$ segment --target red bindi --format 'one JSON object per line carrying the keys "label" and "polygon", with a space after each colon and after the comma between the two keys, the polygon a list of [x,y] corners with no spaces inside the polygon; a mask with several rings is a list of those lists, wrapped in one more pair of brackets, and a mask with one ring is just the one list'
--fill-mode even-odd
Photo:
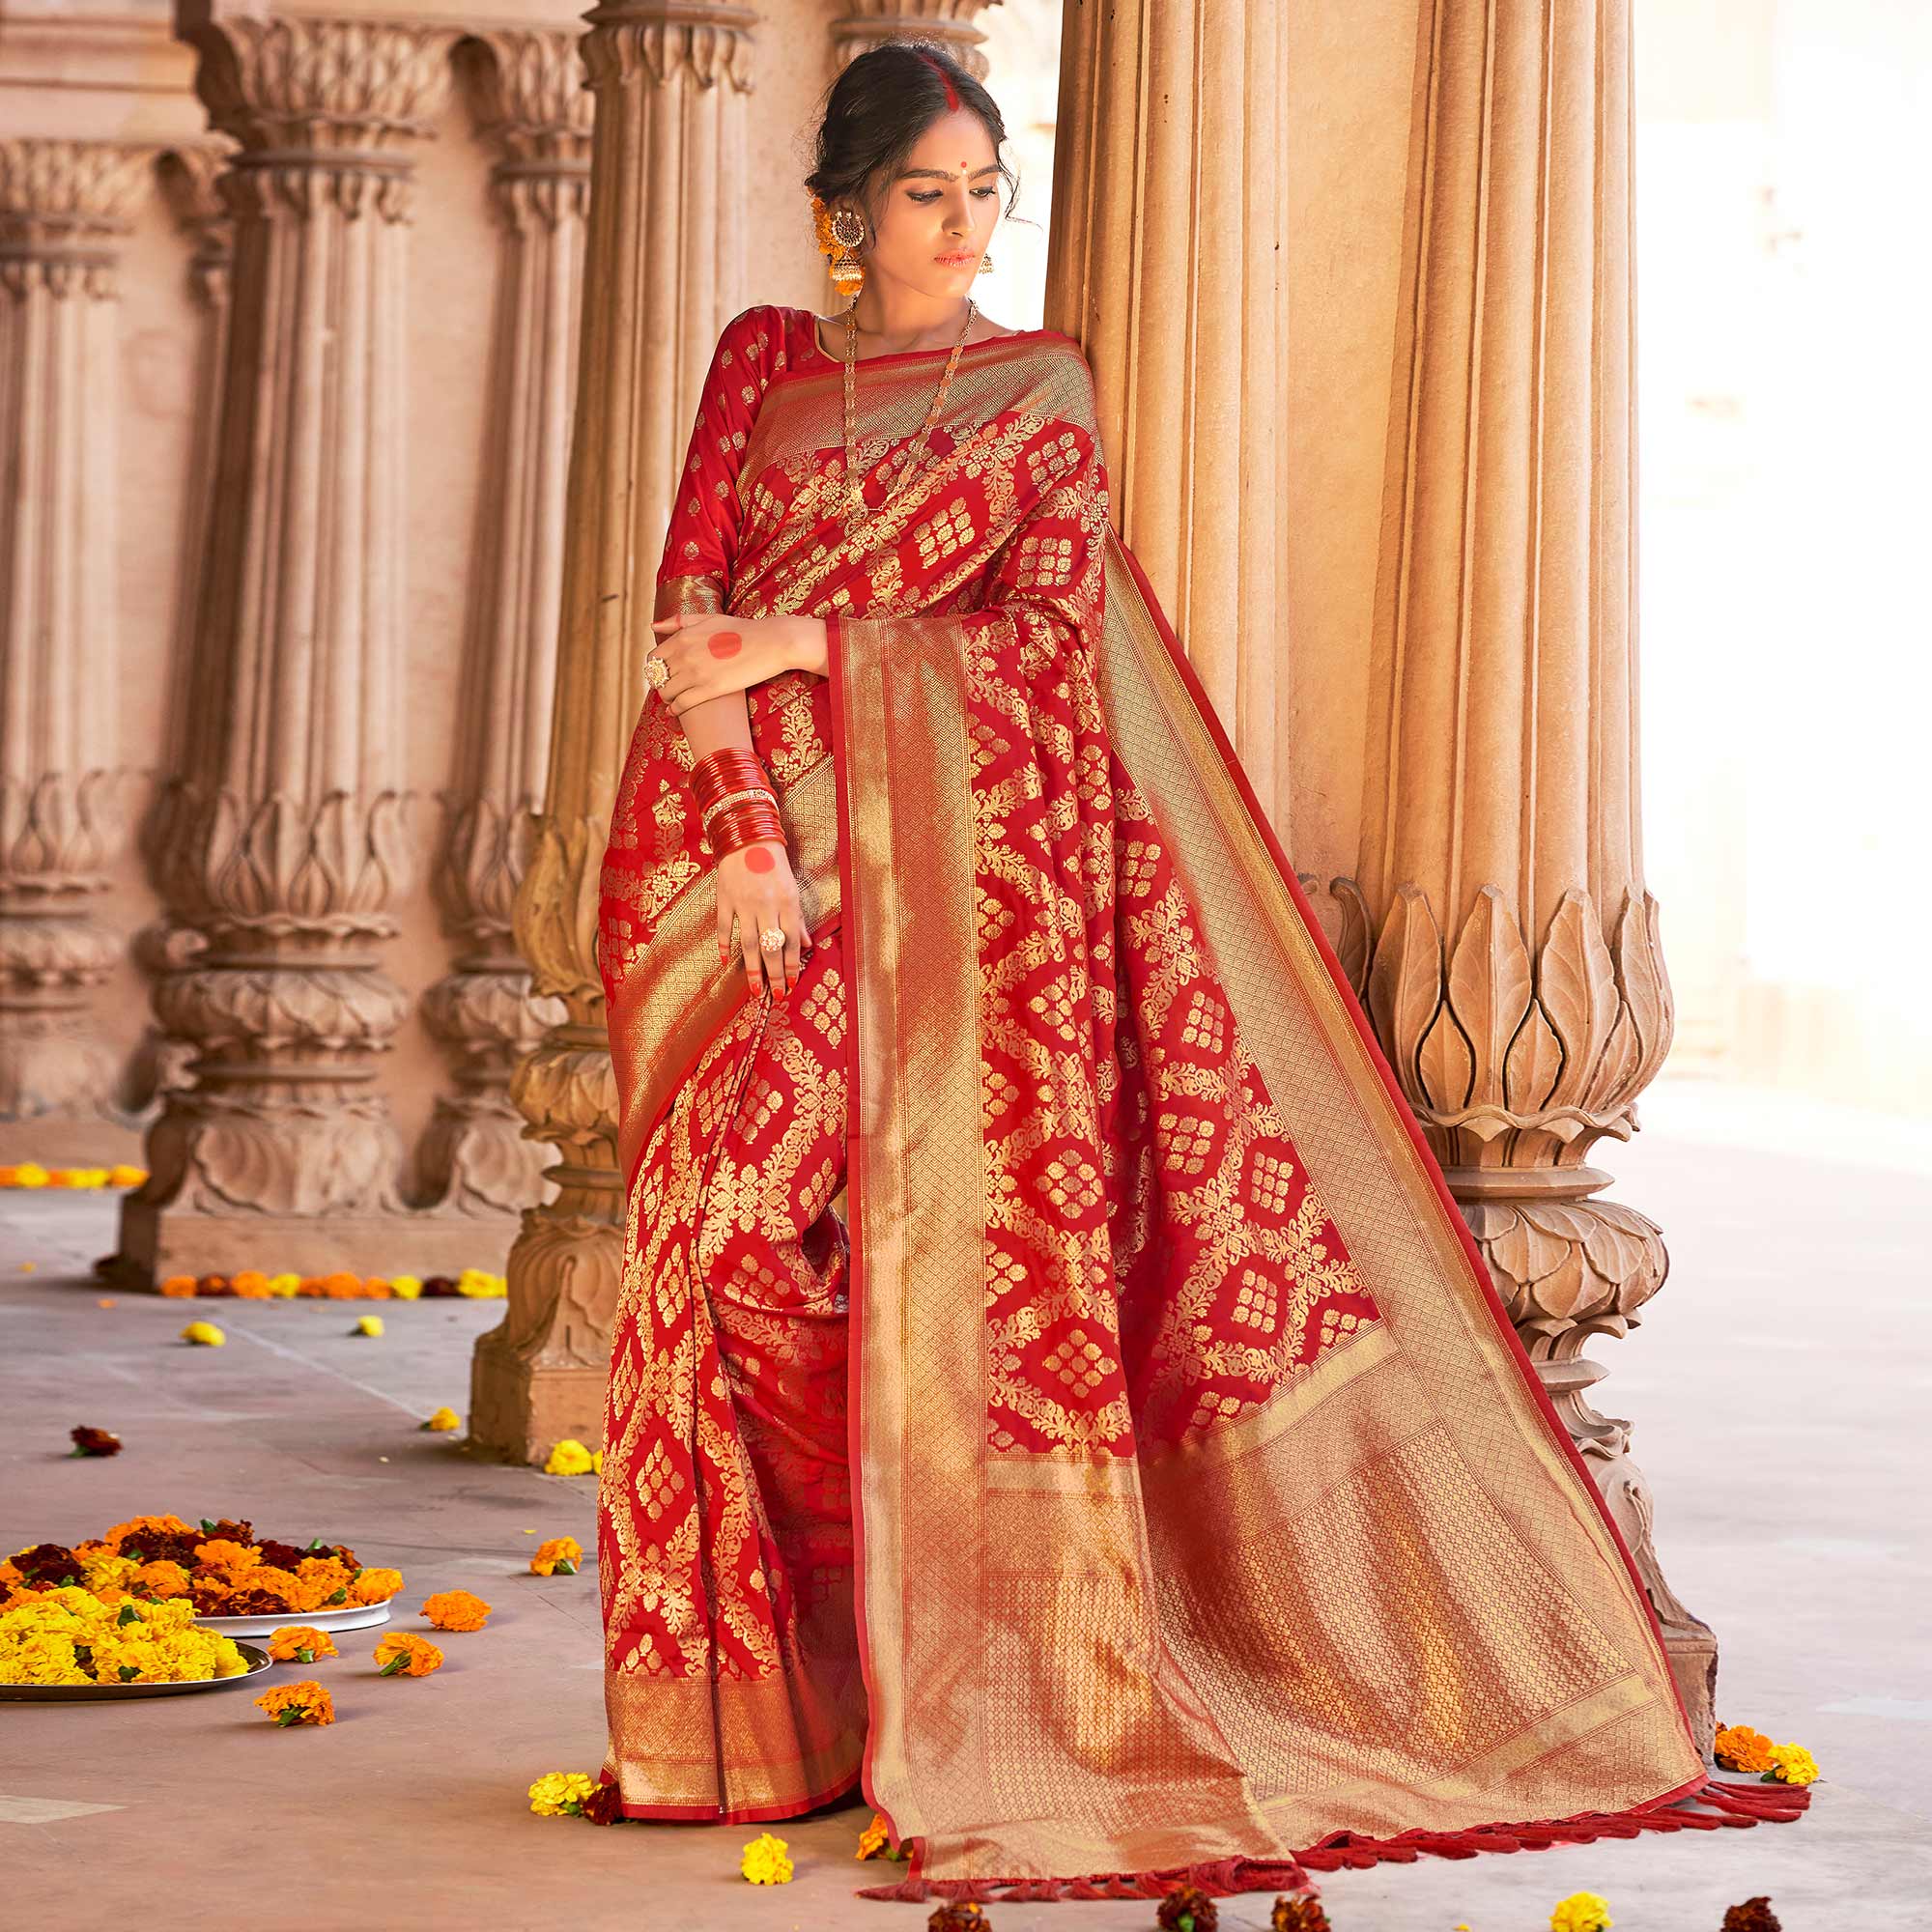
{"label": "red bindi", "polygon": [[763,873],[772,870],[776,862],[770,850],[763,845],[753,845],[745,848],[745,866],[747,870],[756,873]]}
{"label": "red bindi", "polygon": [[709,635],[707,639],[708,649],[715,658],[723,659],[734,656],[743,648],[743,634],[731,631],[719,631]]}

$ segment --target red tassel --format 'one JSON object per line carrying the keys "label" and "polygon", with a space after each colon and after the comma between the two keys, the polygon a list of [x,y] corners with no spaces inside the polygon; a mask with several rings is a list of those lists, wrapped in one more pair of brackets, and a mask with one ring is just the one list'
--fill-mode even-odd
{"label": "red tassel", "polygon": [[1421,1854],[1463,1860],[1482,1854],[1547,1850],[1557,1844],[1585,1844],[1604,1838],[1634,1839],[1643,1833],[1750,1827],[1760,1823],[1796,1821],[1809,1806],[1809,1786],[1729,1782],[1714,1776],[1668,1806],[1470,1828],[1458,1832],[1406,1832],[1385,1840],[1339,1831],[1287,1862],[1234,1858],[1166,1870],[1089,1875],[1065,1879],[907,1879],[896,1885],[862,1889],[861,1898],[921,1903],[930,1898],[1023,1901],[1162,1896],[1179,1884],[1190,1884],[1212,1897],[1250,1891],[1314,1892],[1308,1873],[1416,1861]]}

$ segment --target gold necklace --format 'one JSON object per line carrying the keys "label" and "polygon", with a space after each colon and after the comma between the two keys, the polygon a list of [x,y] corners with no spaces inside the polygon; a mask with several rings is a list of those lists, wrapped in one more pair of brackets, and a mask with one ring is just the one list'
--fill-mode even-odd
{"label": "gold necklace", "polygon": [[[847,505],[844,524],[849,535],[875,513],[866,507],[855,459],[854,440],[856,345],[857,327],[852,306],[845,309],[846,353],[843,358],[843,425]],[[959,338],[953,344],[930,409],[916,438],[901,460],[898,471],[887,488],[879,508],[886,506],[915,469],[940,413],[977,307],[969,296]]]}

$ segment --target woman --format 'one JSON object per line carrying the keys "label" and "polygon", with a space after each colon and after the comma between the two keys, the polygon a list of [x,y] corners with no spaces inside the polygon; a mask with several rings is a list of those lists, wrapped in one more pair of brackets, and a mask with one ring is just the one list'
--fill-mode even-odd
{"label": "woman", "polygon": [[907,1883],[872,1895],[1094,1895],[1190,1877],[1216,1892],[1297,1883],[1296,1854],[1319,1865],[1499,1842],[1498,1821],[1548,1820],[1533,1842],[1715,1818],[1662,1809],[1706,1779],[1631,1559],[1539,1386],[1361,1014],[1135,562],[1112,534],[1091,371],[1069,337],[989,325],[968,296],[998,214],[1000,116],[981,86],[939,49],[895,43],[853,61],[832,90],[810,185],[835,272],[865,276],[842,317],[761,304],[734,318],[714,352],[664,554],[647,701],[616,796],[599,923],[629,1199],[600,1505],[611,1752],[605,1771],[630,1817],[769,1822],[863,1791],[912,1857]]}

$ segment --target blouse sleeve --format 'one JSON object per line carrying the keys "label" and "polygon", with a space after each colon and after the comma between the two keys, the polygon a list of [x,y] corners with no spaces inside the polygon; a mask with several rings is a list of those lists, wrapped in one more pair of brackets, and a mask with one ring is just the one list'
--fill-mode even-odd
{"label": "blouse sleeve", "polygon": [[743,513],[737,485],[752,429],[765,390],[783,352],[778,315],[768,304],[741,311],[721,331],[702,387],[657,576],[654,616],[694,615],[726,609]]}

